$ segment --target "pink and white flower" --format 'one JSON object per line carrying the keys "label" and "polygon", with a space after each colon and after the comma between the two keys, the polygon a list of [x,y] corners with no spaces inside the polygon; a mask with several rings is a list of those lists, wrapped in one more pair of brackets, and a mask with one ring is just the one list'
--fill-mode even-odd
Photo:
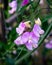
{"label": "pink and white flower", "polygon": [[9,5],[12,9],[9,10],[9,13],[12,14],[17,10],[17,4],[16,0],[11,2],[10,1]]}
{"label": "pink and white flower", "polygon": [[[37,48],[38,46],[38,42],[40,38],[40,34],[43,34],[44,32],[39,25],[35,24],[32,31],[30,32],[25,32],[21,35],[15,40],[14,39],[14,43],[17,45],[20,45],[25,44],[25,46],[26,46],[28,50],[33,50],[33,48]],[[18,32],[18,29],[17,32],[18,33],[20,33],[21,34],[24,30],[25,28],[25,25],[24,25],[22,26],[20,23],[21,26],[20,26],[19,27],[20,31],[20,32]],[[23,28],[20,29],[20,27],[21,27],[22,27]],[[21,30],[22,29],[23,31],[21,32]],[[23,27],[23,26],[24,26],[24,29]],[[24,23],[23,22],[23,24],[24,24]]]}

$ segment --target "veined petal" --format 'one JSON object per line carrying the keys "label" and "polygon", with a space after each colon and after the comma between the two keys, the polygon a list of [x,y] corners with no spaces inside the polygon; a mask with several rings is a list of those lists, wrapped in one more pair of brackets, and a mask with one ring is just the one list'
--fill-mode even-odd
{"label": "veined petal", "polygon": [[41,36],[39,35],[44,33],[44,32],[38,24],[35,24],[33,30],[33,31],[37,36]]}
{"label": "veined petal", "polygon": [[29,38],[28,43],[32,44],[32,47],[37,48],[38,47],[38,43],[37,45],[39,38],[40,37],[35,36],[33,32],[30,32],[30,34]]}
{"label": "veined petal", "polygon": [[32,31],[33,33],[34,31],[34,35],[37,35],[35,36],[40,37],[40,36],[39,32],[37,32],[34,27]]}
{"label": "veined petal", "polygon": [[25,28],[25,25],[22,21],[17,29],[16,27],[16,32],[20,35],[24,32]]}
{"label": "veined petal", "polygon": [[19,27],[25,27],[25,25],[23,21],[19,24]]}
{"label": "veined petal", "polygon": [[39,47],[38,46],[38,44],[36,43],[32,43],[32,46],[35,48]]}
{"label": "veined petal", "polygon": [[44,30],[40,30],[39,32],[40,34],[44,34]]}
{"label": "veined petal", "polygon": [[26,43],[28,41],[29,37],[29,32],[25,32],[24,34],[23,32],[22,39],[23,43]]}
{"label": "veined petal", "polygon": [[39,39],[39,37],[38,37],[33,33],[35,32],[30,32],[30,36],[32,40],[34,43],[38,43]]}
{"label": "veined petal", "polygon": [[43,34],[44,32],[38,24],[35,24],[36,31],[40,33],[38,34]]}
{"label": "veined petal", "polygon": [[27,43],[25,44],[28,50],[33,50],[32,44],[31,43]]}
{"label": "veined petal", "polygon": [[18,45],[24,44],[21,39],[21,36],[19,37],[15,40],[14,41],[15,44]]}
{"label": "veined petal", "polygon": [[19,28],[16,28],[16,32],[20,35],[23,33],[24,29],[23,27]]}
{"label": "veined petal", "polygon": [[17,7],[17,2],[15,1],[13,1],[9,3],[9,6],[13,8],[13,7]]}

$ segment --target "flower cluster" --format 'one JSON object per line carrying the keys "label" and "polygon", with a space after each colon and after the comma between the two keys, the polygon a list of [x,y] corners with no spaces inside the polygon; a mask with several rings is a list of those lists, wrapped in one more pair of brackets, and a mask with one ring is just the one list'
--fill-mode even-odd
{"label": "flower cluster", "polygon": [[[12,14],[17,10],[17,4],[16,0],[15,0],[11,2],[10,1],[9,5],[11,8],[11,10],[9,10],[9,13]],[[24,6],[28,4],[29,2],[29,0],[23,0],[21,4],[21,6]]]}
{"label": "flower cluster", "polygon": [[[22,45],[22,44],[25,44],[25,46],[28,48],[28,50],[33,50],[33,48],[37,48],[38,47],[38,41],[39,41],[40,37],[41,34],[44,34],[44,30],[41,29],[41,27],[38,24],[34,24],[34,27],[33,28],[32,31],[25,31],[27,27],[27,28],[30,27],[30,25],[29,22],[22,22],[19,24],[19,27],[16,28],[16,31],[19,34],[19,37],[18,36],[16,40],[14,40],[14,42],[16,45]],[[28,23],[28,24],[27,24]],[[25,31],[25,32],[24,31]]]}

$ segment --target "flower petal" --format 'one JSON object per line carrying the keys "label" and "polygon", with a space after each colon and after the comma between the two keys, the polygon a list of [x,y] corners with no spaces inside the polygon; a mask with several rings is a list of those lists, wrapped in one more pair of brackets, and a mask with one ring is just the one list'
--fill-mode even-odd
{"label": "flower petal", "polygon": [[17,7],[17,2],[15,1],[13,1],[9,3],[9,6],[13,8],[13,7]]}
{"label": "flower petal", "polygon": [[37,37],[32,31],[30,34],[31,40],[32,38],[33,43],[38,43],[39,39],[39,37]]}
{"label": "flower petal", "polygon": [[38,46],[38,44],[36,43],[32,43],[32,46],[35,48],[39,47]]}
{"label": "flower petal", "polygon": [[49,49],[52,49],[52,40],[50,41],[47,43],[46,43],[45,47]]}
{"label": "flower petal", "polygon": [[27,43],[25,44],[28,50],[33,50],[32,44],[31,43]]}
{"label": "flower petal", "polygon": [[29,32],[25,32],[25,34],[24,32],[22,36],[22,40],[25,44],[28,40],[29,36]]}
{"label": "flower petal", "polygon": [[16,28],[16,32],[20,35],[24,32],[25,28],[25,24],[22,22],[20,23],[18,28]]}
{"label": "flower petal", "polygon": [[35,24],[33,30],[34,34],[39,37],[41,36],[39,35],[44,33],[44,32],[38,24]]}
{"label": "flower petal", "polygon": [[15,40],[14,41],[15,44],[19,45],[24,44],[21,39],[21,36],[19,37]]}
{"label": "flower petal", "polygon": [[39,25],[35,24],[36,31],[40,33],[38,34],[43,34],[44,32]]}
{"label": "flower petal", "polygon": [[46,48],[51,49],[52,49],[52,44],[48,43],[47,45],[46,43]]}
{"label": "flower petal", "polygon": [[9,13],[12,14],[16,11],[16,8],[11,8],[13,9],[9,10]]}
{"label": "flower petal", "polygon": [[15,1],[13,1],[9,3],[9,6],[13,9],[9,10],[10,15],[11,14],[12,14],[16,11],[17,7],[17,2]]}
{"label": "flower petal", "polygon": [[39,32],[40,34],[44,34],[44,30],[40,30]]}
{"label": "flower petal", "polygon": [[40,37],[40,35],[38,31],[37,30],[38,26],[37,28],[37,24],[35,24],[32,31],[33,31],[36,36],[39,37]]}

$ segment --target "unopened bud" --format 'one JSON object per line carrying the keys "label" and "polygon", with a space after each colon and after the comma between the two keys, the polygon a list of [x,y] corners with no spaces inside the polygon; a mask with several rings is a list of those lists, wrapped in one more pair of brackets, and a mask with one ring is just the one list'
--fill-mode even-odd
{"label": "unopened bud", "polygon": [[38,18],[39,19],[35,20],[35,24],[41,25],[41,20]]}

